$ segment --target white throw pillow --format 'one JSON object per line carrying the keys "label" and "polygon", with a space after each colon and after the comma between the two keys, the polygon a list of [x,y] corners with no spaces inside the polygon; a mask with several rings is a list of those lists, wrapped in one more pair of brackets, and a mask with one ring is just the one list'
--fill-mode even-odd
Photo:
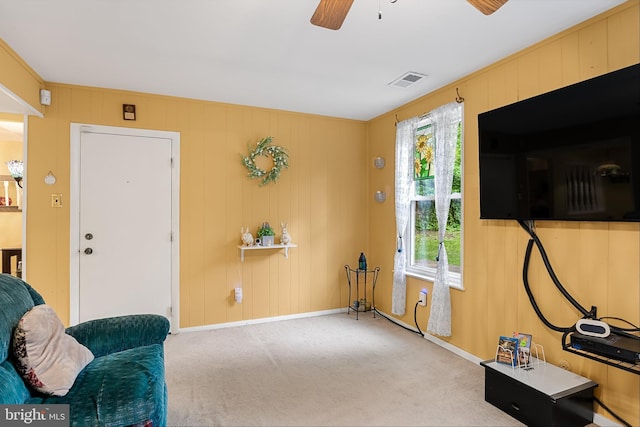
{"label": "white throw pillow", "polygon": [[66,395],[80,372],[94,357],[90,350],[76,341],[72,336],[66,334],[62,323],[52,308],[45,304],[35,306],[21,318],[14,332],[13,352],[16,358],[19,371],[27,383],[35,389],[46,394],[60,396]]}

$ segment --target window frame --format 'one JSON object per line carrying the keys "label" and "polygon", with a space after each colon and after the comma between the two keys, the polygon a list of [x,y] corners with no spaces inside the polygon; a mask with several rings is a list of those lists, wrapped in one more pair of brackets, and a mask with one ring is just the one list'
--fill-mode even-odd
{"label": "window frame", "polygon": [[[412,185],[410,210],[411,211],[405,235],[409,237],[406,253],[406,262],[405,275],[411,277],[431,282],[435,281],[436,268],[428,266],[416,266],[413,262],[415,255],[415,223],[416,201],[424,201],[435,200],[435,196],[415,196],[415,179]],[[461,186],[460,193],[452,193],[451,199],[459,199],[461,208],[460,221],[460,272],[448,272],[449,288],[464,290],[463,274],[464,266],[464,196],[464,148],[463,127],[464,123],[462,119],[460,123],[461,128],[460,137],[460,174]],[[430,122],[426,119],[417,124],[416,129],[425,126]]]}

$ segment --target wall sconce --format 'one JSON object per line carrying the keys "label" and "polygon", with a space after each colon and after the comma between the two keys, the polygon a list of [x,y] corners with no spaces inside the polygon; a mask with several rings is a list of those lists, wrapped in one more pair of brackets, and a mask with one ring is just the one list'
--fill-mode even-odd
{"label": "wall sconce", "polygon": [[383,191],[377,190],[374,195],[374,199],[379,203],[383,203],[386,199],[386,193]]}
{"label": "wall sconce", "polygon": [[385,159],[381,157],[376,157],[374,160],[374,167],[378,169],[380,169],[384,168],[385,164]]}
{"label": "wall sconce", "polygon": [[20,188],[23,188],[21,182],[23,178],[23,160],[11,160],[6,162],[6,164],[12,176]]}

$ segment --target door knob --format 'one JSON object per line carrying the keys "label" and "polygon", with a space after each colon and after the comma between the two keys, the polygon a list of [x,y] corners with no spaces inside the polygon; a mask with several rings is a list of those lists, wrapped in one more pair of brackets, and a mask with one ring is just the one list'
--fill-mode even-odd
{"label": "door knob", "polygon": [[84,253],[88,255],[92,254],[93,251],[92,248],[86,248],[84,251]]}

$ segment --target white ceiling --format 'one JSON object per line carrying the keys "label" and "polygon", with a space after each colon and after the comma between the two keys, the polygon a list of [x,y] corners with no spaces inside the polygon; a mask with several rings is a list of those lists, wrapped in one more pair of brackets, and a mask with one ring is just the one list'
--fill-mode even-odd
{"label": "white ceiling", "polygon": [[[309,22],[319,0],[1,0],[0,5],[0,37],[46,81],[135,91],[363,120],[371,119],[441,87],[513,53],[624,2],[620,0],[511,0],[493,15],[485,16],[464,0],[356,0],[340,30],[335,31],[316,27]],[[429,75],[416,84],[403,89],[388,84],[408,71]]]}
{"label": "white ceiling", "polygon": [[[22,141],[23,137],[23,122],[3,121],[0,120],[0,142],[6,142],[4,141],[14,142],[18,142]],[[1,174],[5,174],[2,168],[0,168]]]}

